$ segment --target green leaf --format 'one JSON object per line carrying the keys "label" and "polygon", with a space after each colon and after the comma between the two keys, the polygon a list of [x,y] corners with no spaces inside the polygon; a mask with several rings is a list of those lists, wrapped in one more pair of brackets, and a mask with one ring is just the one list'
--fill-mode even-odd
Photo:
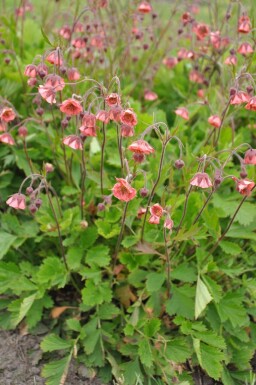
{"label": "green leaf", "polygon": [[99,219],[95,221],[96,227],[97,225],[99,235],[100,235],[106,239],[109,239],[114,237],[120,233],[120,228],[117,224],[113,224],[115,225],[106,222],[103,220]]}
{"label": "green leaf", "polygon": [[153,319],[148,320],[144,327],[144,334],[148,337],[154,337],[158,331],[159,331],[161,326],[161,322],[160,320],[155,318],[156,319],[151,318]]}
{"label": "green leaf", "polygon": [[187,263],[185,263],[178,265],[171,273],[171,278],[179,280],[183,282],[192,282],[196,281],[197,277],[195,268]]}
{"label": "green leaf", "polygon": [[225,295],[216,306],[217,310],[222,322],[224,322],[228,320],[230,321],[233,327],[240,327],[248,325],[249,319],[245,309],[242,304],[243,297],[238,293],[236,292],[232,292],[225,294]]}
{"label": "green leaf", "polygon": [[42,341],[40,345],[43,352],[50,352],[58,350],[69,349],[71,348],[72,344],[68,341],[64,340],[57,335],[55,334],[49,334],[51,335],[47,335]]}
{"label": "green leaf", "polygon": [[45,33],[42,27],[41,26],[41,30],[42,36],[43,36],[45,41],[51,46],[53,47],[53,45]]}
{"label": "green leaf", "polygon": [[165,280],[165,276],[163,273],[159,273],[153,272],[149,274],[148,274],[146,282],[146,287],[149,292],[154,292],[159,290],[162,286]]}
{"label": "green leaf", "polygon": [[107,303],[100,305],[98,310],[98,314],[101,319],[108,319],[110,320],[114,318],[118,315],[120,314],[120,310],[116,305]]}
{"label": "green leaf", "polygon": [[236,243],[227,241],[221,241],[220,244],[220,246],[224,252],[233,256],[239,255],[242,251],[241,247]]}
{"label": "green leaf", "polygon": [[64,265],[59,258],[55,257],[49,257],[44,260],[44,261],[42,265],[41,264],[37,277],[38,275],[38,280],[39,282],[44,284],[49,283],[51,287],[56,285],[60,288],[65,286],[67,279],[67,272]]}
{"label": "green leaf", "polygon": [[207,287],[200,278],[200,276],[198,276],[196,291],[195,308],[195,318],[197,319],[204,310],[209,302],[213,299],[208,290]]}
{"label": "green leaf", "polygon": [[122,244],[125,248],[128,248],[135,245],[137,242],[138,244],[138,237],[136,236],[127,236],[123,239]]}
{"label": "green leaf", "polygon": [[215,302],[218,303],[220,300],[222,296],[222,287],[215,282],[214,280],[209,277],[205,275],[202,278],[208,289]]}
{"label": "green leaf", "polygon": [[122,370],[124,370],[124,374],[125,384],[130,385],[134,385],[139,378],[143,379],[143,375],[140,368],[139,360],[137,359],[136,359],[133,361],[127,362],[120,365]]}
{"label": "green leaf", "polygon": [[193,341],[194,348],[199,362],[202,368],[205,369],[208,375],[216,380],[218,380],[220,377],[223,369],[222,362],[225,358],[223,352],[219,349],[218,348],[207,345],[199,340],[194,338]]}
{"label": "green leaf", "polygon": [[86,287],[82,290],[82,296],[83,302],[85,305],[92,306],[99,305],[103,303],[104,302],[111,302],[112,296],[112,292],[108,282],[103,282],[102,284],[98,285],[97,285],[93,282],[88,280],[86,283]]}
{"label": "green leaf", "polygon": [[8,251],[17,238],[17,237],[11,234],[1,231],[0,234],[0,246],[1,244],[0,253],[0,259],[4,258],[3,257]]}
{"label": "green leaf", "polygon": [[74,246],[74,247],[69,248],[69,249],[66,255],[67,263],[70,269],[73,270],[78,270],[80,267],[81,262],[84,252],[82,248]]}
{"label": "green leaf", "polygon": [[176,314],[184,317],[189,319],[193,319],[194,317],[194,305],[195,289],[186,283],[184,286],[178,287],[172,285],[172,295],[171,299],[167,300],[166,305],[166,310],[169,315],[173,315]]}
{"label": "green leaf", "polygon": [[138,352],[140,359],[141,363],[150,368],[153,364],[153,357],[151,347],[149,342],[147,339],[143,339],[139,341],[138,347]]}
{"label": "green leaf", "polygon": [[42,374],[47,380],[46,381],[46,385],[61,385],[61,380],[64,385],[66,375],[67,375],[68,370],[71,358],[72,358],[72,354],[69,355],[61,359],[47,364],[43,367]]}
{"label": "green leaf", "polygon": [[86,259],[86,263],[92,266],[92,265],[96,265],[100,267],[104,267],[109,265],[110,259],[109,251],[109,247],[108,247],[104,245],[99,245],[92,247],[87,253]]}
{"label": "green leaf", "polygon": [[192,351],[191,353],[191,349],[186,342],[184,338],[176,338],[167,343],[167,344],[164,350],[164,354],[168,360],[175,361],[173,362],[180,363],[184,363],[187,359],[191,357]]}
{"label": "green leaf", "polygon": [[23,300],[21,303],[21,304],[18,316],[14,321],[14,326],[17,326],[22,320],[26,315],[30,309],[34,302],[36,297],[36,293],[32,295],[23,299]]}
{"label": "green leaf", "polygon": [[74,318],[73,318],[66,320],[67,327],[71,330],[75,331],[80,332],[81,328],[81,326],[79,320]]}

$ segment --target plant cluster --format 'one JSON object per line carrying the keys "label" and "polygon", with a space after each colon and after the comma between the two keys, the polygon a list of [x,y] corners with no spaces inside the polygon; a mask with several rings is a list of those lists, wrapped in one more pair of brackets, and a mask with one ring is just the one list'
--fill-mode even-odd
{"label": "plant cluster", "polygon": [[[212,4],[164,3],[163,10],[168,9],[168,20],[157,8],[157,1],[133,1],[89,0],[85,8],[77,1],[72,16],[64,12],[54,20],[47,14],[38,33],[39,23],[28,15],[37,13],[30,3],[23,0],[11,19],[1,16],[0,32],[4,63],[0,102],[1,216],[0,235],[0,327],[6,329],[18,328],[33,333],[44,323],[51,330],[40,345],[51,361],[42,369],[48,385],[64,384],[72,357],[95,370],[104,383],[114,382],[127,385],[150,384],[193,384],[198,371],[215,384],[233,385],[254,382],[251,361],[255,353],[256,333],[255,219],[256,209],[254,204],[256,151],[254,115],[256,110],[254,67],[255,33],[250,8],[234,1]],[[31,29],[35,32],[36,40],[28,38]]]}

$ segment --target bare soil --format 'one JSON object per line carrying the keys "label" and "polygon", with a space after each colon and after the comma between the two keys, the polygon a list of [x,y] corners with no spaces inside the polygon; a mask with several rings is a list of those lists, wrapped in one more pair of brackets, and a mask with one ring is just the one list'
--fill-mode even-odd
{"label": "bare soil", "polygon": [[[45,381],[40,374],[44,363],[43,355],[40,346],[41,336],[28,335],[22,336],[15,332],[11,331],[0,331],[0,385],[45,385]],[[97,379],[90,379],[88,371],[85,366],[72,361],[65,385],[102,385]]]}

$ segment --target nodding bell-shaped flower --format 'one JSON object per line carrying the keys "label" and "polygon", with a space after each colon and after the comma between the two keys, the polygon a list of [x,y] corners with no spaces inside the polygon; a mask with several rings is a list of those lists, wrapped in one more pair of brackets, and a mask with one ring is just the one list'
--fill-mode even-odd
{"label": "nodding bell-shaped flower", "polygon": [[63,144],[64,144],[75,150],[82,150],[83,148],[82,141],[80,137],[76,135],[69,135],[63,139]]}
{"label": "nodding bell-shaped flower", "polygon": [[67,70],[67,76],[69,81],[76,81],[80,79],[80,74],[78,70],[76,68],[72,67]]}
{"label": "nodding bell-shaped flower", "polygon": [[163,214],[164,210],[162,206],[158,204],[154,204],[151,208],[150,206],[150,212],[152,216],[155,216],[161,218]]}
{"label": "nodding bell-shaped flower", "polygon": [[243,43],[238,47],[237,52],[244,56],[250,55],[254,52],[253,48],[250,43],[245,42]]}
{"label": "nodding bell-shaped flower", "polygon": [[96,115],[96,119],[106,124],[108,124],[110,120],[109,113],[108,111],[103,110],[99,110]]}
{"label": "nodding bell-shaped flower", "polygon": [[158,95],[154,92],[150,90],[145,90],[144,93],[144,99],[148,101],[154,101],[158,99]]}
{"label": "nodding bell-shaped flower", "polygon": [[231,55],[229,56],[225,59],[224,64],[229,65],[233,65],[234,67],[237,63],[237,57],[235,55]]}
{"label": "nodding bell-shaped flower", "polygon": [[245,164],[249,164],[256,165],[256,149],[252,149],[252,148],[248,150],[247,150],[244,157],[244,162]]}
{"label": "nodding bell-shaped flower", "polygon": [[172,219],[171,218],[167,218],[164,223],[164,227],[168,229],[168,230],[172,230],[172,229],[174,225],[174,223]]}
{"label": "nodding bell-shaped flower", "polygon": [[160,217],[153,215],[151,215],[148,221],[150,224],[159,224],[160,222]]}
{"label": "nodding bell-shaped flower", "polygon": [[208,174],[204,172],[197,172],[193,177],[190,182],[190,185],[202,188],[207,188],[212,187],[212,183],[210,178]]}
{"label": "nodding bell-shaped flower", "polygon": [[127,124],[122,124],[121,127],[121,136],[124,137],[130,137],[134,136],[134,128],[133,126],[125,125]]}
{"label": "nodding bell-shaped flower", "polygon": [[61,66],[63,63],[63,59],[61,53],[56,50],[53,51],[49,54],[48,55],[46,58],[47,61],[51,64],[58,65],[56,66]]}
{"label": "nodding bell-shaped flower", "polygon": [[1,119],[6,122],[9,122],[15,119],[16,117],[16,115],[13,109],[9,107],[3,107],[0,112],[0,119]]}
{"label": "nodding bell-shaped flower", "polygon": [[143,1],[139,4],[138,8],[138,12],[142,13],[143,14],[147,14],[151,12],[152,12],[152,6],[147,1]]}
{"label": "nodding bell-shaped flower", "polygon": [[116,93],[112,93],[108,95],[107,96],[105,99],[106,103],[109,107],[114,107],[121,104],[121,100],[119,95]]}
{"label": "nodding bell-shaped flower", "polygon": [[133,110],[130,108],[127,109],[122,111],[120,117],[120,121],[124,124],[126,124],[131,126],[135,126],[137,123],[137,117]]}
{"label": "nodding bell-shaped flower", "polygon": [[8,133],[4,133],[0,135],[0,142],[11,145],[15,145],[15,142],[12,136]]}
{"label": "nodding bell-shaped flower", "polygon": [[17,193],[13,195],[6,201],[7,205],[8,205],[13,208],[23,210],[26,208],[26,199],[25,195],[20,193]]}
{"label": "nodding bell-shaped flower", "polygon": [[255,187],[255,183],[252,181],[248,179],[242,179],[240,180],[235,177],[232,177],[232,178],[236,183],[236,190],[242,195],[246,196],[250,196],[252,189]]}
{"label": "nodding bell-shaped flower", "polygon": [[250,19],[247,15],[243,15],[239,18],[238,25],[238,32],[241,33],[247,34],[248,33],[251,31],[251,26]]}
{"label": "nodding bell-shaped flower", "polygon": [[171,69],[175,67],[178,63],[178,59],[175,57],[168,57],[163,59],[163,64],[169,69]]}
{"label": "nodding bell-shaped flower", "polygon": [[114,196],[119,200],[127,202],[135,198],[136,194],[136,191],[125,179],[121,178],[116,178],[117,183],[114,185],[112,191]]}
{"label": "nodding bell-shaped flower", "polygon": [[79,102],[74,99],[71,98],[64,101],[63,101],[60,107],[60,111],[70,116],[72,115],[76,115],[80,114],[83,110],[83,108]]}
{"label": "nodding bell-shaped flower", "polygon": [[248,110],[256,111],[256,96],[255,96],[251,98],[250,98],[249,102],[246,104],[245,108]]}
{"label": "nodding bell-shaped flower", "polygon": [[144,214],[145,216],[146,210],[147,212],[146,208],[144,208],[140,207],[137,212],[137,218],[141,219]]}
{"label": "nodding bell-shaped flower", "polygon": [[37,66],[33,65],[34,64],[31,64],[27,65],[24,71],[24,75],[31,78],[35,78],[37,75]]}
{"label": "nodding bell-shaped flower", "polygon": [[176,115],[180,116],[181,117],[186,120],[189,120],[189,115],[188,110],[184,107],[180,107],[175,110]]}
{"label": "nodding bell-shaped flower", "polygon": [[214,127],[219,128],[221,125],[221,119],[220,117],[216,115],[213,115],[208,118],[208,123]]}
{"label": "nodding bell-shaped flower", "polygon": [[207,36],[209,35],[210,31],[209,26],[203,23],[197,23],[199,24],[195,24],[193,28],[193,32],[196,34],[197,38],[197,40],[202,40]]}
{"label": "nodding bell-shaped flower", "polygon": [[147,142],[145,140],[141,139],[139,139],[131,144],[128,148],[131,152],[148,155],[155,152],[154,148]]}
{"label": "nodding bell-shaped flower", "polygon": [[242,103],[247,103],[249,102],[251,98],[249,94],[243,91],[236,91],[232,96],[230,100],[230,104],[235,105],[244,104]]}
{"label": "nodding bell-shaped flower", "polygon": [[79,129],[85,137],[86,136],[97,136],[96,131],[96,117],[94,114],[90,113],[85,113],[82,120],[82,125]]}

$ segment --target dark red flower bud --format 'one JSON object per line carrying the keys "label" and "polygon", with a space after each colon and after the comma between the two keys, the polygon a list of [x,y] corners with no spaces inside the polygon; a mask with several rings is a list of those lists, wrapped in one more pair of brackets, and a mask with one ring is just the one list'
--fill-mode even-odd
{"label": "dark red flower bud", "polygon": [[183,168],[185,164],[183,160],[181,159],[177,159],[179,160],[176,160],[174,164],[177,169],[179,169]]}
{"label": "dark red flower bud", "polygon": [[140,193],[141,197],[147,197],[149,192],[147,188],[145,187],[144,187],[140,189]]}

